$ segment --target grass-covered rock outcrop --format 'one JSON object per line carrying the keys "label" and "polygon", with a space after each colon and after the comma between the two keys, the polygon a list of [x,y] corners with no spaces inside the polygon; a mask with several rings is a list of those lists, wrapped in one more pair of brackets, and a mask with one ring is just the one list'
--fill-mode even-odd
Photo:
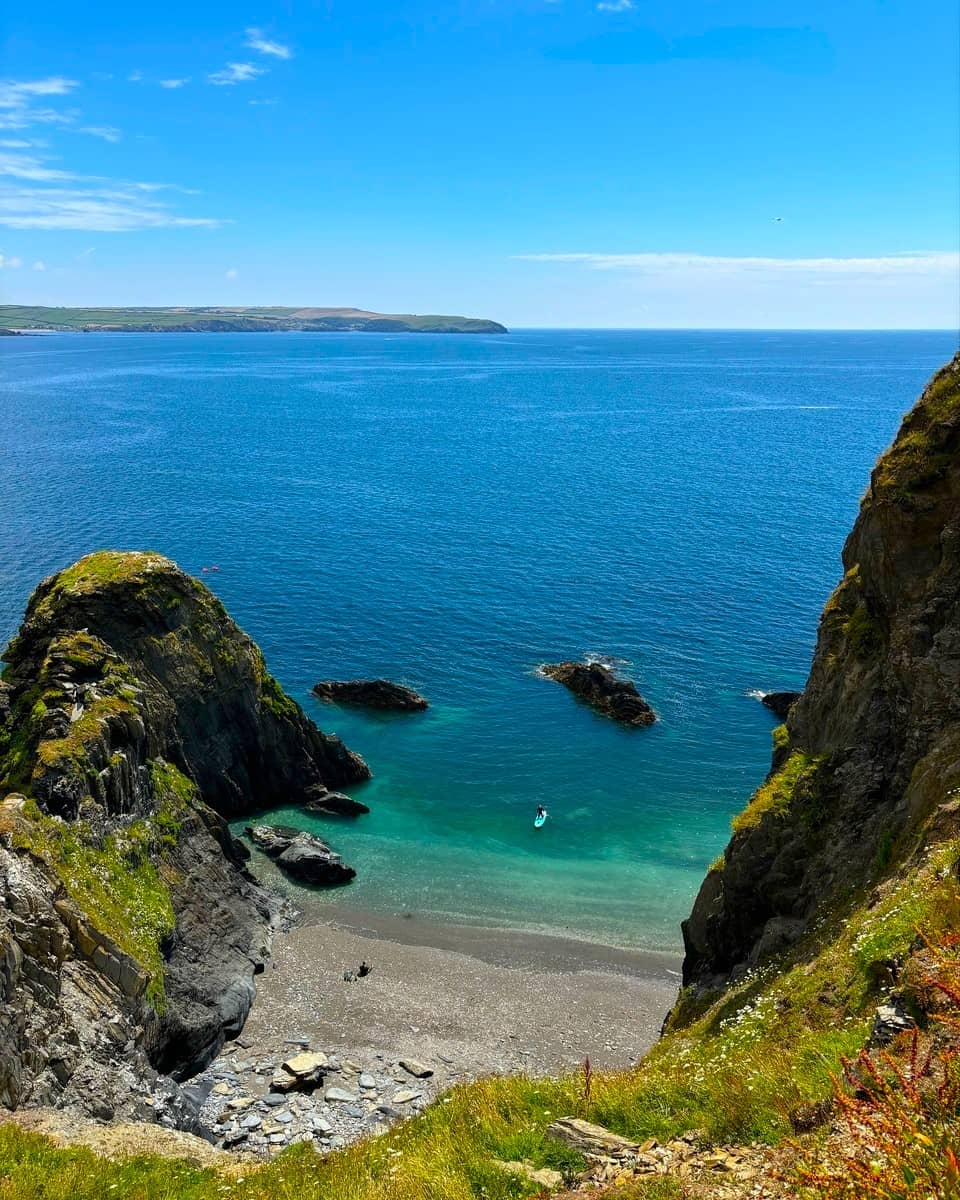
{"label": "grass-covered rock outcrop", "polygon": [[[260,651],[233,623],[213,593],[157,553],[94,553],[40,584],[29,603],[22,626],[6,650],[0,701],[0,1103],[71,1102],[102,1114],[129,1109],[131,1093],[149,1092],[151,1069],[182,1077],[201,1066],[242,1025],[254,994],[252,978],[267,952],[275,904],[245,871],[245,854],[226,829],[228,815],[307,800],[316,786],[336,786],[367,777],[367,766],[337,739],[321,733],[269,674]],[[102,1035],[103,1013],[118,1012],[117,1038]],[[126,1067],[111,1076],[106,1066],[119,1055]]]}

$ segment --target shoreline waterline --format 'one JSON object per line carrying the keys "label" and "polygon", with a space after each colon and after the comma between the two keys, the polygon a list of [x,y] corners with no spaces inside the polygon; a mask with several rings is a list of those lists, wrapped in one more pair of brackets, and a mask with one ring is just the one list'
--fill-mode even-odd
{"label": "shoreline waterline", "polygon": [[413,913],[401,915],[381,913],[345,905],[326,906],[319,912],[303,913],[297,922],[296,928],[331,927],[373,940],[461,955],[495,967],[540,970],[564,974],[595,971],[679,984],[682,955],[663,951],[625,948],[600,942],[525,929],[471,924]]}

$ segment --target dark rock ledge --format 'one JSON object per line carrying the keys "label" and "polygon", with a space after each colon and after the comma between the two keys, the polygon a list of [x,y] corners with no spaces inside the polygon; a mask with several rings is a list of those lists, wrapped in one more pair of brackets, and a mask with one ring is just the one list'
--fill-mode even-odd
{"label": "dark rock ledge", "polygon": [[782,721],[786,720],[790,710],[803,693],[797,691],[783,691],[765,693],[761,698],[761,703],[766,707],[778,718]]}
{"label": "dark rock ledge", "polygon": [[338,681],[322,681],[316,684],[312,690],[314,696],[323,701],[387,711],[423,711],[429,707],[427,700],[411,688],[382,679],[368,680]]}
{"label": "dark rock ledge", "polygon": [[657,720],[655,712],[641,696],[631,681],[619,679],[611,669],[598,662],[565,661],[555,664],[544,664],[539,668],[540,674],[562,684],[602,715],[628,726],[643,727],[651,725]]}

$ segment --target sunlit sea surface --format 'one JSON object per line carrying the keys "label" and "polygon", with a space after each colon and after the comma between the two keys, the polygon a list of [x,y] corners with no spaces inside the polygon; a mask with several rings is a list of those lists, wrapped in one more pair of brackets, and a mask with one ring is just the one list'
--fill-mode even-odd
{"label": "sunlit sea surface", "polygon": [[[322,902],[373,911],[566,934],[631,947],[672,949],[705,868],[727,840],[730,820],[768,769],[772,718],[750,693],[803,686],[822,605],[840,573],[839,554],[873,463],[931,371],[954,351],[948,333],[739,333],[518,331],[507,336],[328,334],[51,335],[0,340],[0,634],[11,635],[38,579],[97,547],[157,548],[204,578],[263,649],[274,673],[316,721],[368,758],[376,777],[356,792],[373,810],[355,823],[325,821],[285,809],[277,818],[323,833],[358,871],[356,883]],[[538,663],[586,655],[615,658],[662,718],[652,729],[628,731],[598,717],[534,671]],[[320,705],[309,694],[315,680],[376,675],[407,682],[432,701],[426,715],[384,717]],[[532,829],[538,801],[551,813],[543,830]]]}

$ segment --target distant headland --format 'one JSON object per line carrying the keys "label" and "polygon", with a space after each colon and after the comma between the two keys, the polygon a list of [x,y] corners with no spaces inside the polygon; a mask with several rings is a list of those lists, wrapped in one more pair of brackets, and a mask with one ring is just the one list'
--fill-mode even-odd
{"label": "distant headland", "polygon": [[262,332],[291,331],[336,332],[351,331],[429,333],[507,333],[506,327],[492,320],[445,315],[383,314],[352,308],[211,306],[207,307],[126,307],[82,308],[0,305],[0,330],[12,332],[27,330],[87,332]]}

